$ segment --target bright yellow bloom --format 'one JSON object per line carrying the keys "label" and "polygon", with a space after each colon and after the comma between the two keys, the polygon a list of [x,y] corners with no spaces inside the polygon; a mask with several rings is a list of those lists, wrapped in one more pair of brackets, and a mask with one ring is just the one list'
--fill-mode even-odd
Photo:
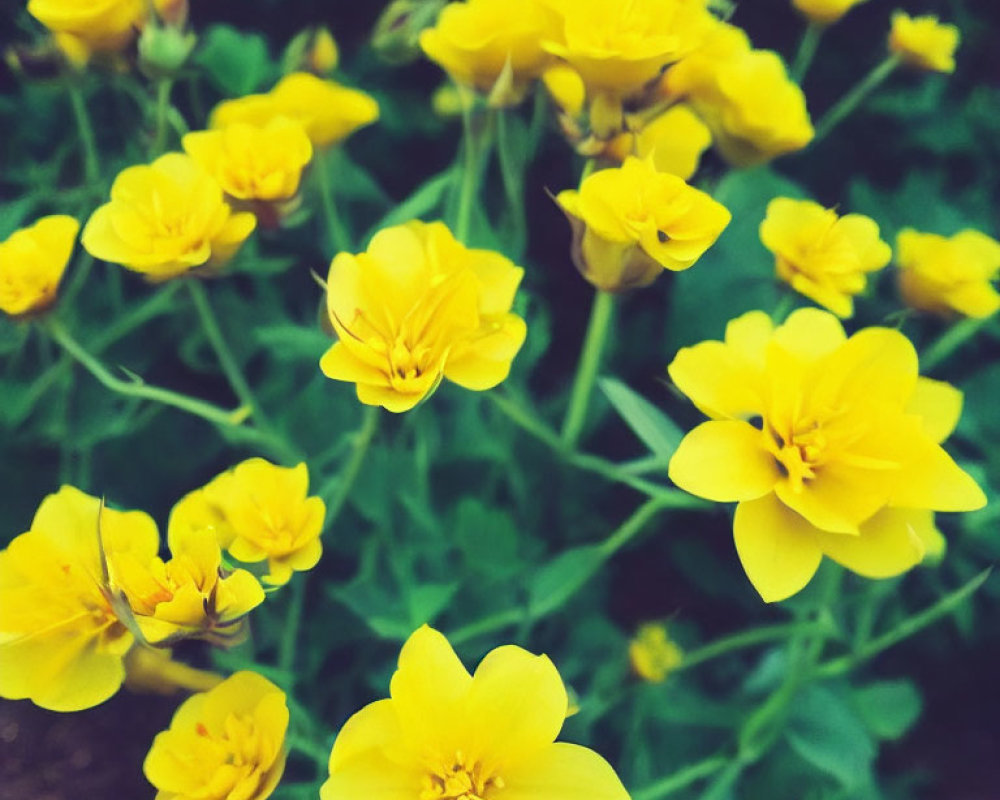
{"label": "bright yellow bloom", "polygon": [[519,101],[530,83],[553,58],[542,49],[541,41],[556,35],[556,15],[539,0],[468,0],[448,4],[442,11],[435,26],[422,31],[419,42],[426,55],[442,67],[458,83],[491,95],[491,101],[497,105],[510,105]]}
{"label": "bright yellow bloom", "polygon": [[670,639],[665,626],[658,623],[648,623],[641,626],[629,645],[629,655],[631,664],[636,674],[644,680],[655,683],[662,683],[671,671],[675,670],[683,662],[683,654],[679,646]]}
{"label": "bright yellow bloom", "polygon": [[319,365],[328,378],[356,383],[359,401],[369,405],[380,405],[392,412],[407,411],[433,392],[443,378],[475,391],[490,389],[505,379],[526,335],[525,322],[510,311],[524,271],[502,255],[488,250],[469,249],[457,241],[443,222],[412,222],[377,232],[364,254],[339,253],[333,260],[327,282],[327,303],[330,319],[339,339],[322,358]]}
{"label": "bright yellow bloom", "polygon": [[752,49],[745,34],[733,26],[719,22],[702,48],[669,69],[664,78],[664,89],[673,97],[686,99],[711,129],[718,149],[726,160],[738,166],[747,166],[763,162],[785,153],[802,149],[812,140],[814,133],[801,89],[789,79],[782,61],[774,52]]}
{"label": "bright yellow bloom", "polygon": [[865,0],[792,0],[792,5],[798,10],[808,17],[810,21],[824,25],[832,24],[840,19],[852,8]]}
{"label": "bright yellow bloom", "polygon": [[222,187],[188,155],[169,152],[151,164],[127,168],[117,175],[111,190],[111,201],[97,209],[86,224],[82,237],[83,246],[95,257],[143,274],[151,281],[159,282],[196,270],[202,272],[220,267],[231,258],[256,227],[255,217],[248,213],[233,213],[225,201]]}
{"label": "bright yellow bloom", "polygon": [[70,259],[80,224],[70,216],[58,215],[41,218],[31,226],[16,231],[6,240],[0,243],[0,311],[10,315],[19,315],[42,311],[55,301],[58,286]]}
{"label": "bright yellow bloom", "polygon": [[325,514],[325,503],[318,497],[308,497],[308,471],[304,462],[292,468],[279,467],[261,458],[251,458],[216,477],[205,486],[186,495],[172,510],[169,525],[169,535],[179,537],[200,531],[211,531],[218,542],[233,558],[246,563],[267,562],[269,572],[264,578],[265,582],[278,585],[286,584],[293,572],[314,568],[322,553],[321,536]]}
{"label": "bright yellow bloom", "polygon": [[628,794],[610,765],[593,750],[555,740],[568,713],[567,693],[556,668],[546,656],[536,656],[511,644],[490,651],[470,676],[442,634],[423,625],[404,645],[390,687],[391,698],[373,702],[347,720],[335,742],[329,760],[330,777],[320,790],[321,800],[461,799],[522,800],[628,800]]}
{"label": "bright yellow bloom", "polygon": [[684,104],[676,104],[641,127],[637,133],[625,133],[610,142],[606,154],[623,162],[628,155],[634,155],[642,159],[650,158],[657,171],[675,175],[685,180],[690,179],[697,169],[702,154],[712,143],[712,133],[690,107]]}
{"label": "bright yellow bloom", "polygon": [[144,775],[157,790],[156,800],[263,800],[271,795],[283,775],[286,758],[284,744],[289,718],[285,695],[277,686],[254,672],[238,672],[208,692],[193,695],[179,707],[173,718],[169,729],[157,735],[143,765]]}
{"label": "bright yellow bloom", "polygon": [[731,219],[729,211],[705,193],[693,188],[677,176],[658,172],[649,159],[628,157],[621,167],[597,171],[586,178],[578,190],[561,191],[556,199],[570,220],[573,231],[573,259],[582,275],[600,290],[617,291],[649,285],[665,269],[676,271],[689,268],[716,240]]}
{"label": "bright yellow bloom", "polygon": [[289,117],[301,124],[315,147],[322,148],[338,143],[359,128],[378,120],[379,108],[375,100],[366,94],[305,72],[296,72],[283,77],[269,93],[250,95],[221,103],[212,112],[210,122],[211,128],[225,128],[239,121],[263,128],[276,117]]}
{"label": "bright yellow bloom", "polygon": [[27,11],[54,33],[66,38],[72,38],[89,52],[111,52],[123,49],[134,37],[136,31],[145,21],[147,8],[146,0],[29,0]]}
{"label": "bright yellow bloom", "polygon": [[217,180],[228,195],[239,200],[277,201],[289,199],[297,193],[302,172],[312,157],[312,145],[300,123],[284,117],[277,117],[261,127],[245,123],[235,123],[225,128],[189,133],[183,137],[183,148],[202,168]]}
{"label": "bright yellow bloom", "polygon": [[767,603],[788,598],[809,583],[824,554],[865,577],[886,577],[904,572],[924,558],[926,537],[915,531],[934,522],[928,511],[967,511],[986,504],[984,493],[939,445],[958,420],[963,395],[950,385],[918,377],[917,353],[899,331],[869,327],[847,338],[836,316],[816,309],[800,309],[776,330],[765,312],[753,311],[728,323],[725,342],[709,341],[681,350],[667,370],[675,383],[711,419],[687,434],[668,465],[671,479],[688,492],[718,502],[739,502],[733,524],[737,552],[751,582]]}
{"label": "bright yellow bloom", "polygon": [[120,688],[125,672],[122,661],[134,638],[116,615],[102,575],[101,540],[106,551],[143,560],[156,557],[158,535],[154,521],[142,512],[121,512],[101,507],[101,501],[67,485],[41,502],[29,531],[15,538],[0,555],[0,696],[10,699],[27,698],[38,705],[55,711],[73,711],[95,706],[112,696]]}
{"label": "bright yellow bloom", "polygon": [[984,318],[996,313],[1000,306],[1000,295],[991,283],[1000,275],[1000,242],[976,230],[966,229],[951,238],[904,228],[898,235],[896,245],[900,288],[906,302],[914,308],[945,314],[958,313],[969,317]]}
{"label": "bright yellow bloom", "polygon": [[904,63],[919,69],[948,73],[954,72],[955,67],[954,54],[960,42],[960,34],[957,26],[939,23],[937,16],[927,16],[911,17],[903,11],[896,11],[892,17],[892,23],[888,41],[889,51],[902,59]]}
{"label": "bright yellow bloom", "polygon": [[891,258],[891,247],[879,238],[879,227],[870,217],[851,213],[840,218],[833,209],[826,209],[814,201],[776,198],[768,204],[766,216],[760,227],[760,240],[776,257],[777,276],[797,291],[843,318],[853,316],[853,296],[865,290],[867,273],[883,269]]}

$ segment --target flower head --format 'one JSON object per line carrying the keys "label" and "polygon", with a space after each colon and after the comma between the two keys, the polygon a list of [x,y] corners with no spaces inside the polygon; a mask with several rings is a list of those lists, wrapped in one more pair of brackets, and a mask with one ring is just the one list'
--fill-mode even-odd
{"label": "flower head", "polygon": [[470,676],[442,634],[424,625],[404,645],[390,685],[390,698],[371,703],[346,721],[333,747],[329,760],[330,777],[321,789],[320,800],[354,800],[359,797],[411,797],[423,800],[495,800],[543,796],[552,800],[568,800],[582,796],[598,800],[627,800],[628,794],[609,764],[595,752],[580,746],[555,741],[568,711],[567,694],[556,668],[549,659],[510,645],[491,650]]}
{"label": "flower head", "polygon": [[879,236],[879,226],[867,216],[851,214],[840,217],[833,209],[826,209],[813,201],[776,198],[768,204],[766,217],[760,227],[761,242],[776,256],[776,274],[794,289],[843,318],[853,315],[853,295],[865,290],[866,274],[884,268],[891,258],[891,249]]}
{"label": "flower head", "polygon": [[650,158],[657,171],[675,175],[687,181],[696,172],[702,153],[712,144],[712,134],[708,128],[688,105],[681,103],[672,106],[646,123],[636,132],[623,133],[609,143],[605,153],[623,162],[628,155],[634,155],[642,159]]}
{"label": "flower head", "polygon": [[649,159],[628,157],[620,168],[604,169],[589,175],[577,190],[565,190],[555,198],[570,220],[573,231],[574,262],[585,278],[601,290],[614,291],[649,285],[665,269],[676,271],[689,268],[716,240],[732,217],[727,209],[677,176],[658,172]]}
{"label": "flower head", "polygon": [[157,800],[204,800],[208,798],[224,798],[246,800],[263,800],[271,795],[283,774],[286,757],[284,743],[289,716],[284,693],[268,680],[253,672],[238,672],[207,692],[196,694],[185,701],[175,713],[169,729],[157,735],[143,765],[144,775],[157,790]]}
{"label": "flower head", "polygon": [[537,77],[553,57],[541,47],[541,41],[555,34],[555,14],[540,0],[469,0],[446,4],[434,26],[423,31],[420,36],[420,44],[426,55],[441,66],[458,83],[488,94],[497,105],[508,105],[519,101],[531,80]]}
{"label": "flower head", "polygon": [[248,213],[233,213],[226,203],[221,186],[188,155],[169,152],[151,164],[127,168],[117,176],[111,190],[111,201],[95,210],[84,229],[81,242],[91,255],[145,275],[150,281],[163,281],[196,270],[204,271],[220,267],[236,252],[255,227],[255,217]]}
{"label": "flower head", "polygon": [[898,234],[896,246],[900,288],[906,303],[915,308],[945,314],[956,313],[971,317],[984,318],[996,313],[1000,306],[1000,295],[991,283],[1000,275],[1000,242],[976,230],[966,229],[951,237],[905,229]]}
{"label": "flower head", "polygon": [[122,660],[133,643],[133,636],[116,614],[102,573],[101,542],[108,551],[142,561],[156,557],[158,535],[154,521],[141,511],[120,512],[104,507],[101,501],[67,485],[42,501],[27,532],[16,537],[0,555],[0,696],[10,699],[27,698],[41,707],[58,711],[73,711],[95,706],[112,696],[119,689],[125,674]]}
{"label": "flower head", "polygon": [[380,231],[374,236],[366,252],[355,255],[340,252],[332,262],[327,283],[327,305],[331,321],[339,339],[322,358],[319,365],[328,378],[356,383],[360,402],[383,407],[394,412],[407,411],[431,393],[444,378],[476,392],[492,388],[505,379],[526,335],[525,322],[510,311],[524,270],[496,252],[465,248],[442,223],[413,222]]}
{"label": "flower head", "polygon": [[134,37],[136,31],[146,19],[147,5],[145,0],[29,0],[28,12],[54,33],[77,42],[88,52],[111,52],[123,49]]}
{"label": "flower head", "polygon": [[718,21],[702,47],[670,68],[664,75],[663,88],[670,97],[687,100],[711,130],[718,150],[726,160],[739,166],[750,166],[805,147],[812,139],[814,133],[801,89],[790,80],[779,56],[770,51],[752,49],[746,36],[739,28]]}
{"label": "flower head", "polygon": [[289,199],[297,193],[303,169],[312,160],[313,146],[300,123],[285,117],[276,117],[260,127],[245,123],[235,123],[222,129],[193,132],[184,136],[183,148],[203,169],[214,177],[229,196],[241,200],[277,201]]}
{"label": "flower head", "polygon": [[239,121],[263,128],[275,118],[283,116],[299,122],[316,148],[324,148],[338,143],[359,128],[377,120],[379,113],[378,103],[367,94],[305,72],[295,72],[284,77],[266,94],[255,94],[220,103],[211,113],[210,128],[225,128]]}
{"label": "flower head", "polygon": [[683,662],[683,652],[669,637],[665,625],[658,623],[647,623],[641,626],[629,645],[629,657],[633,669],[640,678],[653,683],[662,683],[670,672],[677,668]]}
{"label": "flower head", "polygon": [[13,316],[39,312],[50,306],[55,300],[58,286],[70,259],[80,224],[70,216],[58,215],[41,218],[34,225],[16,231],[0,244],[0,311]]}
{"label": "flower head", "polygon": [[680,351],[667,370],[675,383],[710,419],[686,435],[669,464],[670,478],[684,490],[717,502],[739,502],[733,524],[737,552],[751,582],[767,602],[785,599],[807,585],[824,554],[859,574],[877,578],[898,574],[921,562],[927,547],[916,529],[934,523],[929,511],[970,511],[986,503],[982,490],[939,445],[957,423],[963,396],[950,385],[918,377],[917,352],[899,331],[869,327],[848,338],[834,315],[814,309],[801,309],[776,329],[763,311],[750,312],[728,323],[725,342],[708,341]]}
{"label": "flower head", "polygon": [[792,5],[812,22],[824,25],[832,24],[840,19],[852,8],[865,0],[792,0]]}
{"label": "flower head", "polygon": [[325,505],[319,497],[308,497],[308,471],[304,462],[292,468],[279,467],[261,458],[251,458],[216,477],[205,486],[190,493],[177,503],[172,511],[169,524],[169,537],[185,537],[196,531],[208,531],[236,560],[248,563],[267,561],[268,573],[263,580],[271,584],[285,584],[294,571],[305,571],[315,566],[323,552],[320,539],[325,513]]}
{"label": "flower head", "polygon": [[911,17],[903,11],[896,11],[892,17],[892,23],[888,41],[889,52],[899,57],[905,63],[915,68],[924,70],[951,73],[955,68],[954,54],[960,42],[960,34],[957,26],[939,23],[937,16],[927,16]]}

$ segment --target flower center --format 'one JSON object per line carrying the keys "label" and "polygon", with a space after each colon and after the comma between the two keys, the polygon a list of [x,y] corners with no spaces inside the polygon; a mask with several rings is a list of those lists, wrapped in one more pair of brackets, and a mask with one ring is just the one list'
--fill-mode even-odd
{"label": "flower center", "polygon": [[493,796],[494,790],[502,789],[504,785],[502,778],[493,773],[487,773],[479,762],[467,763],[464,754],[459,750],[450,764],[446,763],[440,768],[429,772],[424,778],[419,800],[487,800]]}
{"label": "flower center", "polygon": [[765,423],[765,440],[768,444],[768,448],[775,457],[781,470],[788,478],[795,492],[802,491],[805,482],[815,478],[819,467],[824,463],[824,455],[829,445],[829,440],[820,422],[814,420],[808,423],[796,426],[787,434],[778,431],[770,425]]}

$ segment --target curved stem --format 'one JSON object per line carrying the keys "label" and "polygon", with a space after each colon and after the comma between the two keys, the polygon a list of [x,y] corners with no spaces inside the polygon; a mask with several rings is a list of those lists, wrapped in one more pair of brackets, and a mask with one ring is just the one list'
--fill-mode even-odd
{"label": "curved stem", "polygon": [[566,448],[574,447],[583,427],[590,398],[599,367],[601,355],[608,332],[614,308],[614,298],[610,293],[598,290],[595,295],[587,331],[580,357],[570,399],[570,403],[561,429],[561,441]]}
{"label": "curved stem", "polygon": [[818,48],[818,45],[826,26],[815,22],[810,22],[805,29],[796,54],[790,74],[793,81],[798,84],[802,83],[813,61]]}
{"label": "curved stem", "polygon": [[335,253],[348,252],[352,249],[352,237],[337,209],[333,186],[330,179],[329,170],[329,161],[326,152],[317,150],[314,154],[314,159],[329,244]]}
{"label": "curved stem", "polygon": [[798,635],[819,634],[830,633],[830,627],[827,623],[820,621],[814,622],[798,622],[777,624],[758,627],[723,637],[684,654],[683,660],[674,671],[679,672],[705,662],[742,649],[770,642],[779,641]]}
{"label": "curved stem", "polygon": [[994,320],[991,316],[985,318],[970,318],[960,321],[948,328],[927,350],[920,358],[920,365],[923,371],[930,371],[945,361],[955,352]]}
{"label": "curved stem", "polygon": [[732,759],[720,754],[686,766],[667,776],[639,789],[632,792],[632,800],[659,800],[672,794],[700,780],[710,776],[723,769]]}
{"label": "curved stem", "polygon": [[170,108],[170,96],[173,85],[173,79],[163,78],[156,82],[156,99],[155,136],[153,144],[153,155],[158,156],[166,150],[168,127],[168,120]]}
{"label": "curved stem", "polygon": [[79,135],[83,158],[84,176],[88,184],[98,181],[100,176],[99,156],[93,127],[82,90],[78,82],[70,81],[67,86],[78,135]]}
{"label": "curved stem", "polygon": [[[457,240],[467,245],[471,223],[472,207],[476,193],[478,180],[478,166],[479,156],[472,116],[472,103],[462,101],[462,170],[454,232]],[[459,92],[467,91],[459,86]]]}
{"label": "curved stem", "polygon": [[852,89],[822,117],[816,126],[813,143],[817,142],[829,134],[832,129],[848,116],[876,89],[893,73],[902,60],[896,55],[891,55],[875,67]]}

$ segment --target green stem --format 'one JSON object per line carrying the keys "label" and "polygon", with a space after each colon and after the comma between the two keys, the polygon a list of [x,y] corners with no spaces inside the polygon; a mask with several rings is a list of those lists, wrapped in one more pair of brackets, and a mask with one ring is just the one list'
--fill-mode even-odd
{"label": "green stem", "polygon": [[206,336],[231,387],[243,406],[250,409],[255,423],[262,428],[268,428],[269,424],[263,414],[256,398],[225,339],[201,282],[196,279],[187,279],[185,283]]}
{"label": "green stem", "polygon": [[722,755],[710,757],[702,761],[687,765],[674,773],[636,790],[631,793],[632,800],[659,800],[683,789],[698,781],[708,777],[723,769],[732,759]]}
{"label": "green stem", "polygon": [[287,735],[285,741],[286,745],[291,751],[301,753],[314,761],[317,767],[318,773],[322,774],[327,770],[329,761],[330,750],[315,742],[311,739],[307,737],[295,735]]}
{"label": "green stem", "polygon": [[121,380],[113,375],[81,346],[55,318],[49,318],[46,323],[46,327],[54,340],[74,359],[108,389],[124,396],[146,399],[177,408],[223,428],[231,428],[239,426],[246,417],[249,409],[242,407],[230,411],[186,395],[143,383],[136,377],[129,381]]}
{"label": "green stem", "polygon": [[517,608],[506,610],[483,618],[462,627],[451,633],[448,638],[453,645],[461,644],[479,636],[517,625],[522,622],[525,616],[524,609]]}
{"label": "green stem", "polygon": [[679,672],[738,650],[770,642],[784,640],[797,635],[820,634],[827,634],[831,632],[829,625],[823,621],[784,623],[762,626],[720,638],[684,654],[683,661],[674,671]]}
{"label": "green stem", "polygon": [[822,117],[816,127],[813,143],[817,142],[829,134],[831,130],[850,114],[876,89],[893,73],[901,61],[898,55],[891,55],[875,67],[833,107]]}
{"label": "green stem", "polygon": [[615,553],[631,541],[646,525],[651,519],[664,509],[664,502],[657,498],[651,498],[641,506],[606,539],[598,547],[602,557],[606,560],[611,558]]}
{"label": "green stem", "polygon": [[306,594],[306,581],[307,573],[300,576],[293,575],[289,593],[288,605],[279,645],[278,666],[281,671],[286,674],[287,688],[289,692],[294,688],[295,680],[295,666],[296,648]]}
{"label": "green stem", "polygon": [[493,110],[496,132],[496,149],[504,192],[512,228],[513,243],[510,247],[511,253],[520,253],[525,246],[527,225],[525,208],[522,195],[523,175],[524,168],[531,154],[527,153],[520,153],[521,161],[518,165],[514,156],[516,144],[511,138],[508,123],[509,109],[501,108]]}
{"label": "green stem", "polygon": [[153,144],[153,155],[158,156],[167,150],[168,118],[170,106],[170,96],[173,85],[173,80],[169,78],[160,78],[156,84],[156,101],[155,136]]}
{"label": "green stem", "polygon": [[328,155],[324,152],[317,150],[314,155],[315,167],[317,174],[322,205],[329,243],[334,253],[347,252],[352,251],[352,237],[338,211],[334,194],[334,188],[330,180]]}
{"label": "green stem", "polygon": [[984,318],[968,318],[954,324],[935,341],[920,358],[921,368],[925,371],[929,371],[940,365],[984,328],[994,320],[991,316]]}
{"label": "green stem", "polygon": [[790,74],[793,81],[798,84],[802,83],[814,59],[821,38],[826,26],[815,22],[810,22],[805,29],[796,54]]}
{"label": "green stem", "polygon": [[84,172],[84,176],[88,184],[94,183],[100,179],[100,168],[98,151],[93,127],[81,86],[76,82],[71,81],[68,85],[69,96],[82,151]]}
{"label": "green stem", "polygon": [[564,447],[571,450],[575,445],[583,428],[590,397],[599,367],[601,355],[607,337],[614,308],[614,298],[612,294],[599,290],[595,294],[587,331],[578,365],[568,408],[561,431],[561,439]]}
{"label": "green stem", "polygon": [[844,674],[864,662],[906,639],[950,613],[981,586],[988,578],[992,571],[990,566],[963,585],[923,611],[907,618],[886,633],[867,642],[854,653],[832,659],[821,664],[812,672],[815,676],[826,677]]}
{"label": "green stem", "polygon": [[[460,178],[458,200],[454,231],[456,239],[463,244],[467,244],[471,225],[472,209],[478,189],[479,158],[478,147],[472,116],[472,104],[462,101],[462,140],[460,145],[462,153],[462,166]],[[458,91],[466,91],[460,87]]]}

